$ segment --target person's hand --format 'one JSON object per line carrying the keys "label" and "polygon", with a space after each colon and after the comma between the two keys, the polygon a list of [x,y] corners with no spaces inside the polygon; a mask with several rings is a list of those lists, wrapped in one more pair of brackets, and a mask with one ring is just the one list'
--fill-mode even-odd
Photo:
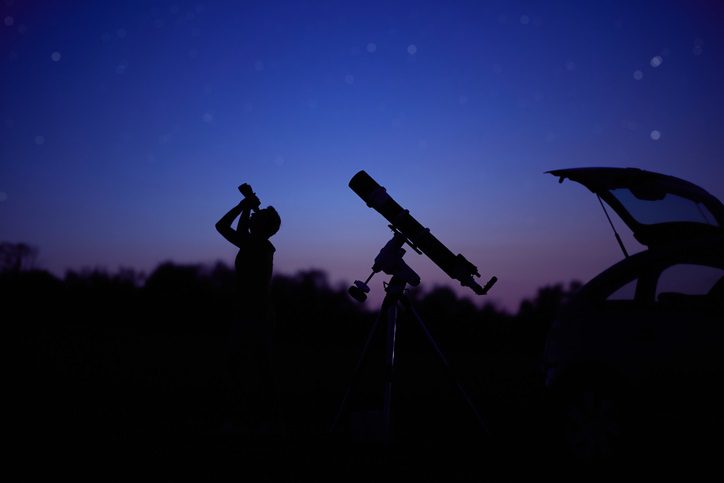
{"label": "person's hand", "polygon": [[259,198],[254,195],[251,197],[247,197],[242,200],[239,205],[243,209],[247,209],[254,210],[259,208],[260,202]]}

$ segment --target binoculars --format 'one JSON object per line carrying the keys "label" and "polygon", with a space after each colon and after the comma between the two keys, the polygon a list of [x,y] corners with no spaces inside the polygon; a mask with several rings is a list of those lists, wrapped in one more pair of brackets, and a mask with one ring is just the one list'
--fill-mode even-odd
{"label": "binoculars", "polygon": [[246,183],[242,183],[238,188],[240,192],[244,198],[250,201],[251,208],[255,211],[259,209],[260,205],[260,201],[256,194],[253,191],[251,186]]}

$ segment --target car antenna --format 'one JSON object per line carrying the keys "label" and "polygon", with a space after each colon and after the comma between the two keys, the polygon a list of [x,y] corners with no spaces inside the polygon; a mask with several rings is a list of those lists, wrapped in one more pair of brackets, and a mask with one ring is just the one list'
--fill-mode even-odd
{"label": "car antenna", "polygon": [[597,197],[612,229],[614,233],[616,239],[618,243],[624,254],[625,258],[630,257],[623,243],[621,238],[616,230],[614,225],[601,199],[600,195],[597,194]]}

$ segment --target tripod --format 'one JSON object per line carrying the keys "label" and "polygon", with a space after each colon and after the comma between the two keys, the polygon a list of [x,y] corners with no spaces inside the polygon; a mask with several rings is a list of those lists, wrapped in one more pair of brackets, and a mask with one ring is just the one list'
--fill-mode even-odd
{"label": "tripod", "polygon": [[[394,369],[396,360],[397,324],[399,306],[408,311],[417,322],[434,350],[448,375],[454,382],[459,393],[467,404],[484,434],[488,434],[487,425],[475,406],[465,389],[453,372],[444,354],[424,322],[415,309],[405,292],[408,281],[402,275],[394,274],[385,289],[386,293],[379,313],[368,335],[360,357],[355,368],[352,378],[329,431],[334,432],[338,426],[360,373],[375,334],[383,319],[387,322],[387,330],[385,360],[385,376],[383,414],[383,438],[386,445],[390,444],[393,438],[392,429],[392,395],[394,379]],[[399,255],[401,264],[404,250]]]}

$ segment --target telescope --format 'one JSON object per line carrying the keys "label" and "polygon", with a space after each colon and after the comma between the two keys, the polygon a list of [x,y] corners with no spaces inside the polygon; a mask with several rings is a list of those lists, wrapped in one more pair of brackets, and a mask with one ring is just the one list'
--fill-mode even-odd
{"label": "telescope", "polygon": [[376,259],[372,274],[365,282],[355,281],[355,285],[350,288],[350,293],[355,299],[363,301],[369,291],[367,283],[375,273],[382,271],[392,276],[403,274],[407,283],[414,286],[419,285],[419,277],[400,259],[405,252],[401,247],[406,243],[419,254],[425,254],[451,278],[459,281],[462,286],[469,287],[478,295],[485,295],[496,282],[498,277],[493,277],[483,286],[477,283],[473,277],[481,277],[478,269],[461,254],[455,255],[426,228],[388,194],[385,188],[381,186],[363,170],[352,177],[348,185],[369,207],[377,211],[390,223],[390,227],[395,235],[382,250]]}
{"label": "telescope", "polygon": [[462,384],[455,376],[444,354],[408,297],[406,287],[419,285],[421,277],[401,259],[405,253],[402,245],[407,244],[419,254],[425,254],[447,274],[479,295],[485,295],[498,279],[494,276],[482,287],[473,279],[480,276],[478,269],[461,254],[455,255],[392,198],[387,191],[364,171],[360,171],[349,182],[350,188],[365,201],[367,205],[380,213],[389,223],[394,235],[380,251],[374,261],[371,274],[365,282],[357,280],[349,290],[351,296],[361,302],[365,301],[370,290],[367,284],[375,274],[381,271],[393,277],[385,286],[385,296],[378,316],[369,332],[351,382],[343,398],[330,430],[333,431],[337,428],[361,371],[371,343],[380,324],[387,323],[387,337],[385,361],[385,388],[382,414],[384,425],[385,443],[392,441],[393,426],[392,417],[393,384],[395,376],[398,306],[404,307],[417,323],[432,346],[444,368],[455,383],[460,394],[471,410],[483,431],[487,434],[487,424]]}

